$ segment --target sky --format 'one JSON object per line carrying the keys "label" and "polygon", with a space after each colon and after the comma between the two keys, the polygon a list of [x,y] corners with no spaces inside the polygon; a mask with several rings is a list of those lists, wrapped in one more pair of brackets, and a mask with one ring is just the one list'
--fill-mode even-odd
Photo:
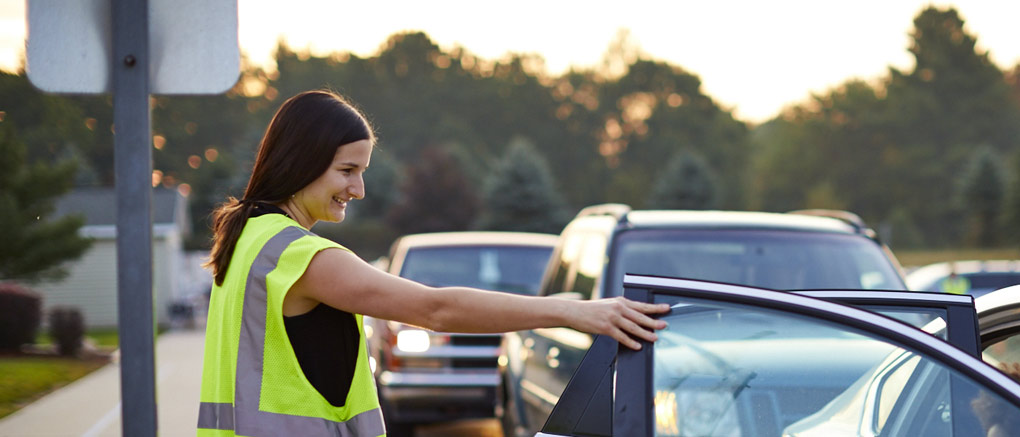
{"label": "sky", "polygon": [[[885,75],[889,67],[909,69],[914,61],[907,50],[914,17],[926,6],[955,7],[965,21],[965,28],[977,38],[979,50],[988,50],[993,61],[1003,69],[1020,64],[1020,27],[1015,24],[1020,12],[1020,2],[984,0],[928,1],[902,0],[861,0],[850,2],[807,0],[622,1],[518,0],[512,2],[368,0],[353,2],[334,0],[238,0],[239,45],[249,60],[272,68],[272,53],[280,39],[296,50],[308,50],[315,55],[347,51],[363,57],[374,55],[391,34],[407,31],[423,31],[444,50],[459,47],[483,59],[498,60],[509,53],[536,54],[544,58],[548,73],[560,74],[572,67],[589,68],[597,64],[623,28],[645,57],[677,65],[701,78],[704,92],[743,121],[760,122],[774,117],[786,106],[806,101],[812,93],[821,93],[853,78],[873,81]],[[26,34],[25,0],[0,0],[0,70],[15,71],[23,59]],[[53,2],[74,0],[27,0]]]}

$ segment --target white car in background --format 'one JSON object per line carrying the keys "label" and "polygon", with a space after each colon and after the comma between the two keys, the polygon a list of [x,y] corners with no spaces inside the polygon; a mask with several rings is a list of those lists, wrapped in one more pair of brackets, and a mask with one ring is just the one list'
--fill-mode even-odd
{"label": "white car in background", "polygon": [[916,291],[933,291],[942,292],[941,283],[954,269],[958,275],[967,279],[970,283],[970,290],[967,294],[978,297],[995,290],[1013,285],[1020,284],[1020,260],[963,260],[958,261],[933,263],[919,268],[910,272],[906,278],[908,289]]}

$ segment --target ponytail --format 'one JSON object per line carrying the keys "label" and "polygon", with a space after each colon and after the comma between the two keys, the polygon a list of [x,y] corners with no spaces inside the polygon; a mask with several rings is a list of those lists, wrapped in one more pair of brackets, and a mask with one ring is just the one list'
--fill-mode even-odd
{"label": "ponytail", "polygon": [[219,206],[213,213],[213,244],[208,261],[202,265],[212,270],[215,284],[222,285],[223,281],[237,242],[254,205],[252,201],[242,201],[230,196],[227,201]]}

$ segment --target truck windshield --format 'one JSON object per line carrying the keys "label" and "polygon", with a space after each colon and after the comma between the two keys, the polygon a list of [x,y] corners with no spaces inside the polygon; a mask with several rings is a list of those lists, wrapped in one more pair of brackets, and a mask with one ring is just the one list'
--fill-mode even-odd
{"label": "truck windshield", "polygon": [[904,282],[878,243],[860,236],[843,234],[768,230],[732,230],[710,229],[688,230],[639,230],[621,232],[612,248],[613,254],[609,269],[610,295],[621,295],[623,275],[628,273],[665,276],[739,284],[781,290],[820,289],[874,289],[905,290]]}
{"label": "truck windshield", "polygon": [[408,251],[401,267],[400,276],[432,286],[466,286],[490,290],[533,295],[537,293],[542,277],[552,251],[551,247],[505,246],[451,246],[449,247],[431,247],[415,248]]}

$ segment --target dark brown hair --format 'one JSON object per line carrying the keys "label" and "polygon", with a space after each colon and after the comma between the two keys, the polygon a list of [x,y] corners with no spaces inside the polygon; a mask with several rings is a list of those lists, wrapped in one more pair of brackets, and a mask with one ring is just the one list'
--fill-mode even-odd
{"label": "dark brown hair", "polygon": [[343,145],[362,140],[375,140],[371,127],[363,115],[342,97],[330,91],[309,91],[297,95],[285,101],[273,117],[259,146],[251,175],[241,201],[231,196],[213,212],[213,244],[209,259],[204,266],[211,268],[217,285],[222,284],[238,238],[256,202],[276,204],[284,201],[323,174],[332,162],[337,149]]}

